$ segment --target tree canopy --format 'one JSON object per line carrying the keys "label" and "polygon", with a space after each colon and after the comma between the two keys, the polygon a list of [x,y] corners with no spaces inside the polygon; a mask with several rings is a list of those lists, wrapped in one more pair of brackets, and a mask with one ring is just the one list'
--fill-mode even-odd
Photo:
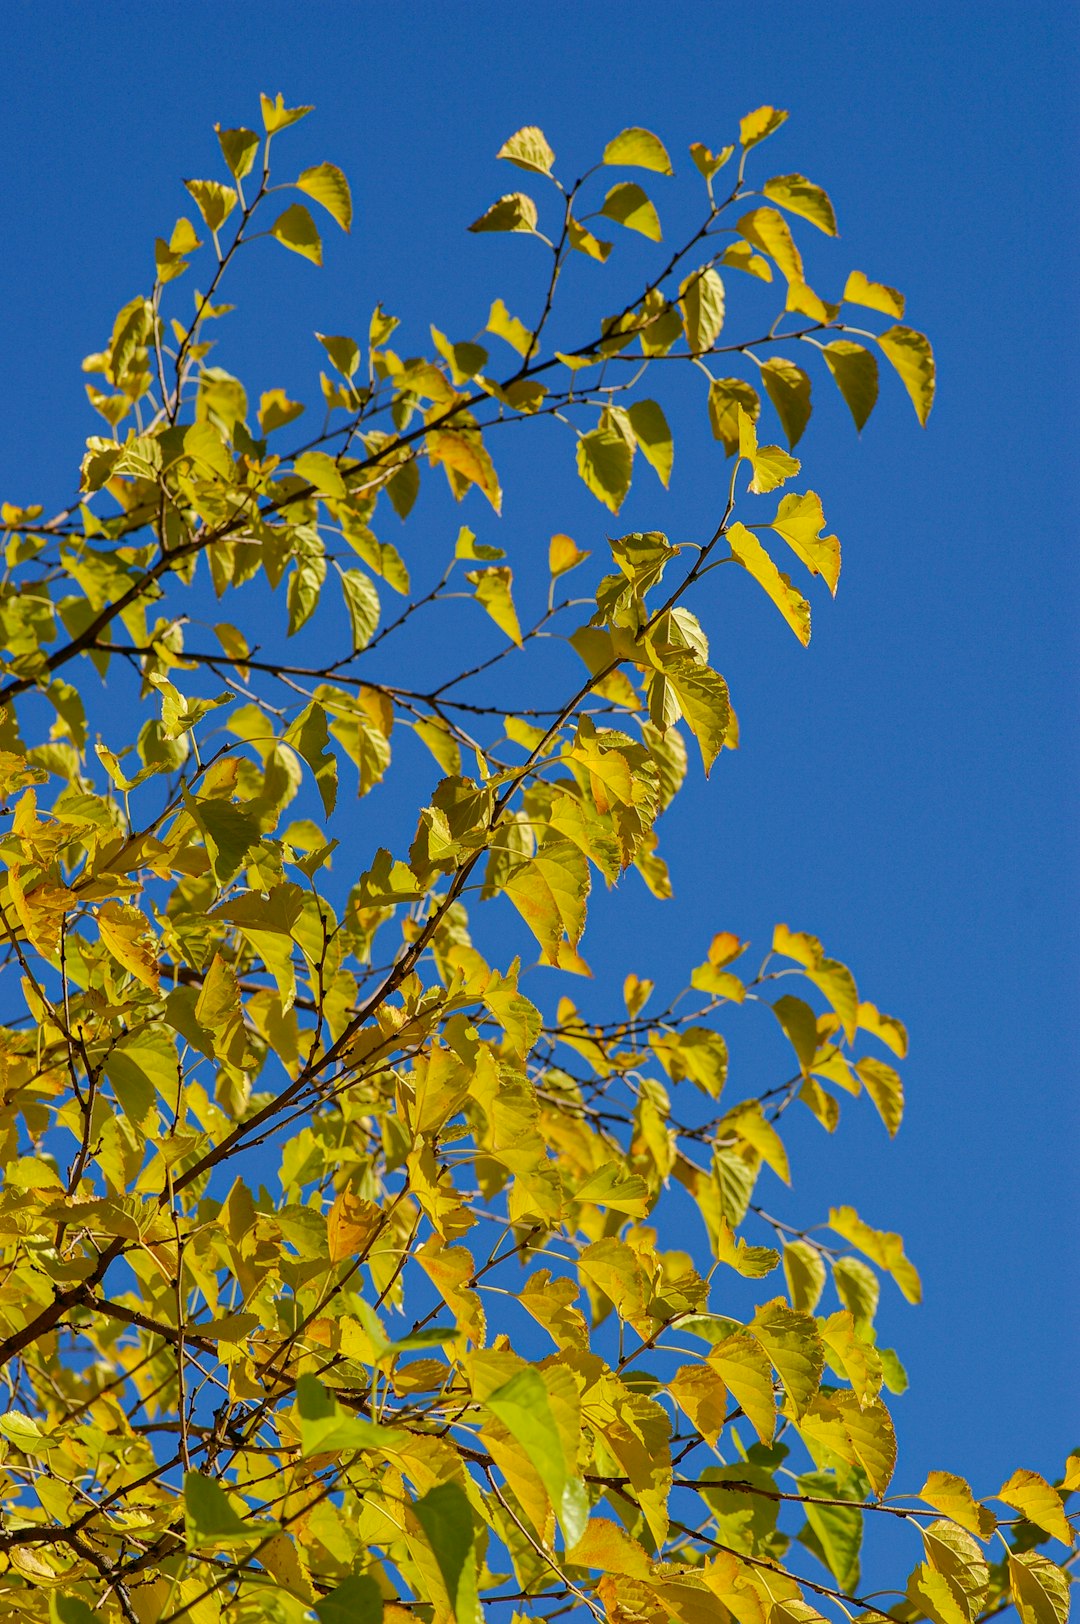
{"label": "tree canopy", "polygon": [[[0,1342],[8,1403],[0,1418],[0,1612],[22,1619],[362,1624],[592,1617],[618,1624],[810,1624],[824,1616],[969,1624],[1014,1605],[1024,1624],[1065,1624],[1080,1456],[1052,1483],[1026,1467],[978,1492],[944,1465],[922,1484],[893,1482],[897,1445],[888,1403],[907,1377],[874,1328],[881,1285],[918,1303],[921,1280],[900,1239],[842,1204],[791,1223],[771,1215],[759,1178],[792,1181],[784,1129],[795,1112],[837,1132],[844,1098],[900,1129],[907,1033],[815,935],[779,922],[762,954],[722,920],[680,989],[657,991],[645,939],[618,1008],[593,1009],[586,917],[591,890],[640,884],[668,898],[661,819],[690,772],[720,775],[739,723],[709,643],[729,569],[748,572],[802,645],[811,641],[810,591],[836,595],[842,552],[796,456],[818,382],[837,390],[861,431],[883,386],[905,390],[922,425],[933,406],[934,356],[896,289],[845,266],[829,299],[805,281],[804,234],[837,235],[828,193],[801,174],[771,175],[763,145],[788,115],[767,105],[740,119],[728,145],[690,147],[698,222],[675,247],[664,241],[654,182],[674,165],[656,133],[625,129],[572,184],[539,128],[518,129],[497,155],[519,173],[469,230],[524,235],[547,268],[538,310],[508,288],[467,339],[432,329],[426,354],[399,354],[399,321],[379,303],[362,335],[316,334],[326,359],[308,406],[275,386],[258,399],[213,357],[235,260],[249,255],[272,287],[275,244],[320,266],[324,232],[353,226],[350,183],[330,161],[293,174],[286,130],[312,111],[263,96],[261,130],[218,128],[222,178],[186,180],[190,202],[85,372],[102,431],[88,440],[73,502],[58,514],[5,502],[0,761],[3,954]],[[599,507],[589,536],[553,535],[539,601],[518,540],[480,541],[476,513],[502,510],[499,440],[550,419]],[[674,365],[695,375],[717,449],[717,513],[709,535],[605,534],[637,476],[651,481],[659,523],[676,448],[666,381]],[[726,1031],[756,1021],[781,1031],[789,1059],[775,1076],[730,1067]],[[559,300],[564,277],[584,260],[612,281],[611,315],[578,331]],[[865,1595],[859,1572],[863,1527],[889,1525],[892,1587]],[[623,232],[650,244],[652,269],[629,293],[616,281]],[[423,480],[445,490],[442,540],[408,525]]]}

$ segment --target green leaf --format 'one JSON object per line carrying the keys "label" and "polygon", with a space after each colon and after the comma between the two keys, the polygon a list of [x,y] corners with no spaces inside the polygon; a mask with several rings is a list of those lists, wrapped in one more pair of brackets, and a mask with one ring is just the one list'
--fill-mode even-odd
{"label": "green leaf", "polygon": [[792,450],[803,434],[811,415],[811,383],[808,375],[793,363],[781,357],[772,357],[761,368],[762,381],[779,417],[790,446]]}
{"label": "green leaf", "polygon": [[870,416],[878,397],[878,367],[876,359],[865,347],[847,340],[836,340],[824,346],[822,351],[823,357],[852,415],[856,428],[860,431]]}
{"label": "green leaf", "polygon": [[826,192],[798,173],[773,177],[765,182],[762,190],[769,199],[787,210],[808,220],[828,235],[837,235],[836,217],[831,202]]}
{"label": "green leaf", "polygon": [[643,189],[635,183],[623,182],[617,184],[609,190],[600,211],[602,215],[613,220],[657,243],[663,239],[658,215],[655,207]]}
{"label": "green leaf", "polygon": [[681,284],[679,302],[687,343],[692,354],[701,354],[710,351],[723,326],[725,310],[725,296],[722,280],[711,267],[703,267],[686,278]]}
{"label": "green leaf", "polygon": [[338,167],[331,163],[324,162],[302,172],[294,184],[301,191],[322,205],[344,231],[349,232],[351,228],[353,213],[350,189],[346,176]]}
{"label": "green leaf", "polygon": [[296,475],[323,495],[343,500],[347,494],[347,488],[334,458],[324,452],[310,451],[295,457],[294,468]]}
{"label": "green leaf", "polygon": [[326,713],[322,705],[312,701],[288,728],[284,737],[310,767],[314,775],[326,817],[330,816],[336,803],[337,789],[337,759],[327,748],[329,735]]}
{"label": "green leaf", "polygon": [[217,799],[195,800],[185,794],[185,806],[202,831],[215,877],[221,885],[227,884],[237,873],[249,851],[260,841],[261,833],[258,818],[232,801]]}
{"label": "green leaf", "polygon": [[296,1384],[296,1413],[300,1422],[301,1452],[305,1457],[344,1450],[371,1449],[379,1451],[392,1450],[405,1439],[401,1431],[381,1426],[363,1417],[351,1414],[341,1406],[314,1376],[302,1375]]}
{"label": "green leaf", "polygon": [[902,325],[895,325],[877,336],[877,342],[900,377],[911,399],[921,425],[925,426],[934,401],[935,389],[935,360],[929,340],[921,333]]}
{"label": "green leaf", "polygon": [[871,281],[860,271],[851,271],[847,280],[843,295],[844,302],[856,303],[899,319],[903,317],[905,308],[905,296],[893,287]]}
{"label": "green leaf", "polygon": [[541,130],[535,126],[525,126],[520,129],[505,142],[496,154],[496,158],[507,160],[524,170],[550,176],[555,159],[555,154]]}
{"label": "green leaf", "polygon": [[183,1491],[187,1548],[191,1551],[207,1546],[222,1548],[262,1539],[276,1530],[279,1525],[268,1521],[246,1520],[239,1515],[223,1489],[215,1480],[197,1471],[189,1471],[185,1474]]}
{"label": "green leaf", "polygon": [[809,604],[792,585],[789,577],[781,573],[770,556],[753,533],[737,521],[729,527],[727,538],[733,556],[763,588],[775,604],[801,643],[805,646],[809,643],[811,632]]}
{"label": "green leaf", "polygon": [[544,1381],[537,1370],[526,1366],[484,1399],[484,1404],[502,1423],[524,1449],[545,1487],[562,1528],[565,1542],[568,1548],[582,1537],[589,1516],[589,1504],[583,1483],[566,1459]]}
{"label": "green leaf", "polygon": [[579,475],[592,493],[614,513],[618,511],[631,485],[633,453],[624,436],[611,428],[598,428],[581,436],[577,444],[577,467]]}
{"label": "green leaf", "polygon": [[777,109],[769,105],[764,105],[740,119],[740,143],[745,149],[749,149],[768,137],[786,121],[788,114],[786,110]]}
{"label": "green leaf", "polygon": [[322,266],[322,248],[321,239],[310,212],[304,205],[297,203],[289,206],[278,218],[270,229],[272,235],[286,247],[308,259],[318,266]]}
{"label": "green leaf", "polygon": [[507,566],[493,566],[482,570],[467,572],[466,578],[474,587],[475,597],[498,627],[518,646],[522,647],[522,637],[519,623],[512,597],[512,570]]}
{"label": "green leaf", "polygon": [[524,193],[511,193],[502,196],[467,228],[472,232],[535,232],[539,214],[535,202]]}
{"label": "green leaf", "polygon": [[[805,1503],[802,1508],[817,1545],[807,1545],[822,1559],[842,1590],[849,1593],[857,1589],[860,1576],[860,1552],[863,1524],[863,1512],[857,1503],[850,1507]],[[821,1500],[842,1498],[836,1478],[828,1473],[817,1472],[802,1475],[796,1480],[799,1493]]]}
{"label": "green leaf", "polygon": [[635,401],[626,411],[641,453],[658,475],[664,488],[668,488],[674,460],[674,443],[672,434],[663,411],[657,402],[649,399]]}
{"label": "green leaf", "polygon": [[320,1624],[381,1624],[383,1617],[383,1598],[377,1582],[369,1575],[349,1576],[315,1604],[312,1609]]}
{"label": "green leaf", "polygon": [[437,1562],[457,1624],[483,1624],[482,1610],[478,1596],[473,1516],[468,1498],[458,1483],[450,1481],[438,1485],[414,1503],[413,1509]]}
{"label": "green leaf", "polygon": [[820,1300],[826,1280],[826,1268],[820,1249],[804,1241],[796,1240],[785,1245],[783,1253],[783,1267],[793,1308],[801,1312],[813,1313]]}
{"label": "green leaf", "polygon": [[605,165],[620,165],[641,168],[671,176],[673,172],[670,158],[663,144],[656,135],[641,127],[630,127],[623,131],[605,146],[602,161]]}
{"label": "green leaf", "polygon": [[49,1615],[51,1624],[97,1624],[100,1615],[96,1613],[81,1599],[54,1592],[49,1596]]}

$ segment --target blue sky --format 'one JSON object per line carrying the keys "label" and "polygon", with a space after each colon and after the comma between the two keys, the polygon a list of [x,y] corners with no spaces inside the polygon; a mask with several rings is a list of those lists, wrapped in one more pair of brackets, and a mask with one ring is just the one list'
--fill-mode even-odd
{"label": "blue sky", "polygon": [[[934,337],[940,397],[924,434],[895,381],[859,443],[837,404],[824,401],[799,452],[846,551],[838,602],[817,604],[814,642],[804,655],[760,593],[733,591],[713,647],[739,710],[745,747],[689,793],[664,830],[679,901],[662,913],[637,900],[600,905],[586,948],[610,975],[695,964],[714,930],[733,928],[763,944],[775,919],[815,932],[912,1031],[908,1122],[893,1146],[868,1111],[852,1110],[834,1144],[810,1123],[794,1137],[799,1211],[844,1199],[881,1227],[901,1229],[927,1289],[920,1311],[887,1297],[883,1335],[905,1354],[913,1390],[897,1407],[902,1451],[897,1486],[917,1487],[927,1467],[951,1467],[990,1493],[1017,1464],[1057,1475],[1077,1422],[1065,1414],[1075,1369],[1076,1214],[1074,1081],[1077,1015],[1075,356],[1062,355],[1074,329],[1076,30],[1066,4],[731,6],[689,0],[671,16],[654,4],[444,5],[114,4],[105,9],[48,3],[7,9],[0,148],[6,243],[0,271],[5,327],[0,493],[8,501],[67,501],[90,419],[78,362],[105,339],[116,307],[147,284],[148,246],[188,204],[179,176],[217,173],[212,125],[255,121],[260,88],[318,106],[292,147],[298,163],[333,158],[350,174],[359,216],[351,239],[331,242],[324,273],[282,256],[264,309],[252,283],[249,309],[273,339],[240,339],[224,361],[262,387],[306,381],[319,364],[310,331],[359,331],[380,297],[421,337],[428,321],[459,334],[481,325],[489,300],[527,277],[517,245],[466,238],[463,228],[509,180],[492,154],[519,124],[539,123],[567,163],[586,162],[625,124],[653,127],[676,153],[729,138],[739,115],[766,101],[792,110],[764,171],[799,169],[830,190],[843,238],[821,261],[838,281],[853,264],[907,292],[911,322]],[[584,546],[603,544],[607,516],[574,482],[514,450],[506,463],[508,498],[500,542],[567,529]],[[725,476],[715,446],[692,435],[668,496],[640,480],[618,526],[699,535]],[[627,947],[632,920],[653,939],[639,963]]]}

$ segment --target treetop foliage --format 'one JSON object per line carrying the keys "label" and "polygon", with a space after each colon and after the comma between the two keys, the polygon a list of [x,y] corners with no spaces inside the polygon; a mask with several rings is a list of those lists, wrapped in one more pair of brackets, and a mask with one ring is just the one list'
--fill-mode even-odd
{"label": "treetop foliage", "polygon": [[[900,1128],[907,1035],[813,934],[778,923],[763,955],[721,921],[680,991],[659,992],[643,961],[615,1011],[592,1013],[584,935],[591,888],[633,883],[670,895],[657,825],[699,757],[706,775],[740,742],[735,710],[709,648],[722,567],[749,573],[802,644],[810,641],[813,576],[836,595],[841,547],[793,452],[810,422],[814,381],[835,386],[861,431],[878,401],[880,357],[926,423],[935,390],[933,355],[896,289],[853,269],[828,299],[807,285],[800,240],[837,231],[830,197],[802,174],[770,175],[763,145],[788,115],[759,107],[719,149],[691,147],[699,222],[677,247],[663,241],[662,206],[675,166],[657,134],[627,128],[572,185],[538,127],[517,130],[497,156],[520,173],[468,229],[521,234],[548,267],[540,309],[495,296],[480,331],[407,356],[382,303],[359,336],[322,334],[321,414],[273,386],[258,399],[212,358],[234,260],[277,245],[320,266],[324,231],[353,227],[350,183],[329,161],[292,176],[286,131],[312,110],[262,97],[262,130],[218,128],[223,178],[186,180],[189,210],[155,246],[151,289],[127,302],[85,372],[102,431],[88,439],[75,500],[60,514],[5,502],[0,760],[5,1005],[0,1033],[0,1352],[8,1391],[0,1423],[0,1614],[21,1619],[355,1624],[586,1617],[621,1624],[807,1624],[826,1616],[968,1624],[1014,1604],[1025,1624],[1064,1624],[1076,1455],[1057,1485],[1024,1468],[986,1495],[946,1469],[899,1487],[889,1398],[907,1379],[874,1327],[881,1286],[918,1303],[921,1281],[900,1237],[841,1204],[791,1223],[769,1212],[768,1179],[792,1182],[784,1128],[802,1110],[833,1134],[844,1098]],[[603,514],[589,538],[550,537],[547,602],[528,605],[506,548],[477,538],[484,506],[501,513],[500,432],[552,419]],[[638,472],[662,503],[676,448],[664,396],[673,364],[698,377],[723,479],[711,534],[672,540],[658,529],[602,539]],[[648,243],[654,267],[592,331],[564,321],[559,289],[574,269],[611,278],[625,231]],[[729,1075],[728,1024],[770,1022],[787,1057],[775,1076]],[[399,546],[388,540],[432,480],[473,520]],[[895,1530],[900,1579],[887,1593],[859,1589],[862,1526],[873,1517]],[[428,686],[406,686],[420,646],[447,671]],[[415,811],[387,819],[388,779],[399,777]],[[743,319],[744,294],[771,302],[762,326]]]}

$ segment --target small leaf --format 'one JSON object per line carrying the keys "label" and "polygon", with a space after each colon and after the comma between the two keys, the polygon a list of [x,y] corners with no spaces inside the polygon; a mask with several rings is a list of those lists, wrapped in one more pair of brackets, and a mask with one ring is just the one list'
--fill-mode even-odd
{"label": "small leaf", "polygon": [[339,574],[345,603],[350,619],[354,653],[364,649],[371,640],[379,624],[380,608],[378,593],[371,579],[365,572],[357,570],[341,570]]}
{"label": "small leaf", "polygon": [[733,555],[764,589],[775,604],[804,647],[809,643],[811,632],[809,604],[791,584],[790,578],[780,572],[770,556],[750,530],[737,521],[728,530],[727,539]]}
{"label": "small leaf", "polygon": [[647,462],[653,467],[665,489],[668,487],[673,466],[674,452],[673,436],[661,407],[653,400],[645,399],[636,402],[629,407],[627,413],[638,445]]}
{"label": "small leaf", "polygon": [[521,630],[512,597],[512,570],[507,566],[493,566],[483,570],[468,572],[466,578],[474,587],[475,597],[498,627],[518,646],[522,646]]}
{"label": "small leaf", "polygon": [[801,1312],[813,1313],[821,1297],[826,1279],[826,1267],[820,1250],[807,1242],[796,1240],[785,1245],[783,1253],[783,1267],[793,1308]]}
{"label": "small leaf", "polygon": [[509,313],[505,304],[501,299],[496,299],[491,306],[486,330],[501,338],[523,357],[528,353],[532,342],[532,334],[519,319]]}
{"label": "small leaf", "polygon": [[456,1624],[482,1624],[482,1609],[478,1598],[473,1516],[468,1498],[458,1482],[449,1481],[437,1485],[416,1501],[412,1508],[433,1552],[445,1587]]}
{"label": "small leaf", "polygon": [[688,149],[695,165],[706,180],[711,179],[733,155],[734,147],[729,145],[714,153],[702,142],[693,142]]}
{"label": "small leaf", "polygon": [[258,415],[261,432],[265,436],[297,419],[305,409],[302,403],[291,401],[283,389],[275,389],[261,394]]}
{"label": "small leaf", "polygon": [[323,206],[345,233],[351,230],[353,214],[351,195],[348,181],[341,169],[328,161],[302,171],[295,183],[295,187]]}
{"label": "small leaf", "polygon": [[285,741],[292,746],[312,770],[326,816],[333,812],[337,791],[337,759],[327,748],[329,735],[326,713],[321,704],[311,702],[285,732]]}
{"label": "small leaf", "polygon": [[535,126],[526,126],[520,129],[505,142],[496,154],[496,158],[506,160],[525,170],[550,176],[555,159],[555,154],[541,130]]}
{"label": "small leaf", "polygon": [[877,342],[900,377],[911,399],[921,425],[925,425],[934,401],[935,387],[935,364],[932,348],[926,336],[908,327],[895,325],[878,336]]}
{"label": "small leaf", "polygon": [[654,205],[640,186],[631,182],[623,182],[615,185],[607,194],[600,212],[605,216],[644,236],[650,240],[658,242],[663,239],[658,215]]}
{"label": "small leaf", "polygon": [[744,148],[749,149],[768,137],[785,122],[788,116],[787,111],[765,105],[746,115],[740,121],[740,143]]}
{"label": "small leaf", "polygon": [[725,296],[722,280],[711,267],[703,267],[686,278],[681,285],[679,303],[687,344],[693,354],[709,352],[723,327],[725,309]]}
{"label": "small leaf", "polygon": [[901,1123],[904,1106],[904,1097],[902,1080],[894,1068],[872,1057],[865,1057],[857,1062],[855,1069],[882,1118],[890,1137],[894,1137]]}
{"label": "small leaf", "polygon": [[607,260],[612,248],[612,243],[597,238],[586,228],[570,216],[567,220],[567,237],[571,248],[601,263]]}
{"label": "small leaf", "polygon": [[823,357],[851,413],[857,429],[861,430],[873,410],[878,394],[878,364],[872,353],[859,344],[846,340],[836,340],[823,347]]}
{"label": "small leaf", "polygon": [[631,485],[633,453],[624,436],[611,428],[598,428],[581,436],[577,445],[577,466],[579,475],[592,493],[614,513],[618,511]]}
{"label": "small leaf", "polygon": [[284,106],[282,93],[278,93],[276,100],[272,100],[264,94],[260,94],[261,111],[266,133],[270,135],[297,122],[314,110],[312,106],[299,106],[291,109]]}
{"label": "small leaf", "polygon": [[860,271],[855,270],[850,273],[845,286],[842,300],[876,310],[900,320],[904,316],[905,302],[904,295],[893,287],[871,281]]}
{"label": "small leaf", "polygon": [[265,1521],[247,1521],[238,1514],[222,1487],[213,1479],[199,1472],[190,1471],[185,1474],[183,1492],[187,1543],[189,1551],[206,1546],[218,1548],[261,1539],[276,1529],[278,1524]]}
{"label": "small leaf", "polygon": [[638,127],[632,127],[625,130],[608,143],[604,150],[602,162],[606,165],[622,165],[641,168],[671,176],[673,172],[670,158],[662,142],[648,130]]}
{"label": "small leaf", "polygon": [[344,378],[351,381],[359,365],[360,359],[359,345],[352,338],[342,335],[326,335],[316,331],[315,336],[323,346],[331,362]]}
{"label": "small leaf", "polygon": [[549,570],[552,576],[557,577],[575,568],[590,556],[589,552],[580,550],[568,535],[557,533],[551,536],[549,547]]}
{"label": "small leaf", "polygon": [[995,1497],[1018,1511],[1030,1522],[1052,1537],[1071,1547],[1074,1542],[1074,1533],[1064,1511],[1060,1493],[1039,1474],[1030,1470],[1018,1469],[1003,1485]]}
{"label": "small leaf", "polygon": [[524,193],[511,193],[502,196],[467,228],[472,232],[534,232],[537,224],[538,214],[535,202]]}
{"label": "small leaf", "polygon": [[760,396],[750,384],[739,378],[714,379],[709,389],[708,404],[710,422],[714,436],[724,445],[726,454],[730,456],[740,449],[740,413],[746,413],[755,424],[760,414]]}
{"label": "small leaf", "polygon": [[771,257],[787,281],[800,283],[804,280],[802,259],[793,239],[787,222],[775,209],[760,207],[746,214],[737,222],[736,229],[752,245]]}
{"label": "small leaf", "polygon": [[789,446],[793,449],[803,434],[811,415],[811,383],[808,375],[793,363],[781,357],[773,357],[763,364],[761,371],[762,381],[780,419]]}
{"label": "small leaf", "polygon": [[830,200],[826,192],[798,173],[773,177],[765,182],[762,190],[768,198],[790,212],[805,218],[829,235],[836,235],[837,229],[835,214]]}
{"label": "small leaf", "polygon": [[286,247],[308,259],[318,266],[322,266],[322,250],[321,239],[311,214],[305,206],[297,203],[290,206],[280,215],[271,228],[271,234]]}
{"label": "small leaf", "polygon": [[215,181],[197,180],[185,180],[184,185],[194,199],[207,228],[215,233],[228,217],[238,200],[236,190]]}
{"label": "small leaf", "polygon": [[222,129],[221,124],[216,124],[215,129],[225,161],[235,178],[242,179],[248,174],[253,166],[261,138],[253,131],[244,128]]}
{"label": "small leaf", "polygon": [[321,494],[343,500],[347,494],[347,488],[334,458],[325,452],[310,451],[295,458],[294,468],[297,475]]}

